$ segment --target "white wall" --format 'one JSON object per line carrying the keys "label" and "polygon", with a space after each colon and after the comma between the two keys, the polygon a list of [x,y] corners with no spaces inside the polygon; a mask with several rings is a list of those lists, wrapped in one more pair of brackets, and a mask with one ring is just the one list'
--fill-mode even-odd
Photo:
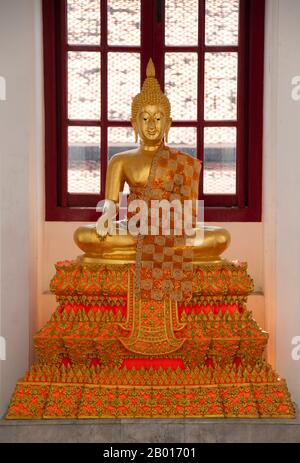
{"label": "white wall", "polygon": [[0,142],[1,174],[1,281],[0,334],[6,338],[7,360],[0,362],[0,416],[4,413],[9,399],[18,378],[22,376],[28,367],[31,338],[31,326],[35,325],[31,308],[36,306],[36,261],[37,249],[36,245],[37,209],[36,172],[42,173],[43,155],[41,136],[43,129],[41,113],[42,104],[41,55],[41,35],[40,2],[36,0],[1,0],[0,13],[0,73],[6,80],[6,101],[0,101]]}
{"label": "white wall", "polygon": [[291,341],[294,336],[300,336],[300,184],[299,178],[300,164],[299,136],[300,122],[300,101],[294,101],[291,96],[292,87],[291,82],[294,76],[300,75],[300,27],[300,0],[267,0],[265,77],[264,148],[264,217],[265,283],[267,327],[271,334],[270,353],[272,359],[276,359],[276,366],[281,375],[287,379],[289,387],[296,402],[300,405],[300,361],[293,360],[291,356]]}

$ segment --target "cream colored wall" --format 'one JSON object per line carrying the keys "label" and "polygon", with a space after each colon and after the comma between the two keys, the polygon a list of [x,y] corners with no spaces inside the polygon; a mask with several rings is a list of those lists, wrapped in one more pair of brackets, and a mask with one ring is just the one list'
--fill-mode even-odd
{"label": "cream colored wall", "polygon": [[[43,234],[41,255],[41,273],[39,277],[41,281],[41,290],[38,307],[38,318],[37,323],[40,328],[46,322],[51,314],[55,309],[55,300],[53,296],[49,294],[49,282],[55,272],[54,263],[60,260],[73,259],[82,252],[75,245],[72,238],[74,230],[80,225],[79,223],[65,222],[46,222],[43,226]],[[253,278],[255,283],[255,297],[250,298],[249,306],[259,321],[264,327],[264,303],[262,291],[263,291],[263,227],[261,223],[224,223],[222,224],[217,224],[225,227],[231,232],[232,242],[225,256],[229,259],[236,259],[248,262],[249,272]]]}
{"label": "cream colored wall", "polygon": [[6,337],[6,361],[0,361],[0,418],[5,411],[12,392],[18,379],[23,376],[30,362],[30,349],[37,299],[37,287],[38,225],[41,221],[41,193],[43,186],[43,123],[41,23],[40,0],[1,0],[0,13],[0,74],[6,79],[6,101],[0,101],[0,111],[1,207],[1,272],[0,335]]}
{"label": "cream colored wall", "polygon": [[294,400],[300,406],[300,360],[292,359],[292,338],[300,335],[300,209],[299,205],[300,193],[299,173],[300,169],[299,142],[300,100],[296,101],[292,98],[292,79],[300,74],[300,30],[299,26],[300,16],[300,0],[268,0],[266,14],[265,92],[264,131],[264,217],[264,247],[266,327],[270,333],[269,356],[282,376],[286,378]]}

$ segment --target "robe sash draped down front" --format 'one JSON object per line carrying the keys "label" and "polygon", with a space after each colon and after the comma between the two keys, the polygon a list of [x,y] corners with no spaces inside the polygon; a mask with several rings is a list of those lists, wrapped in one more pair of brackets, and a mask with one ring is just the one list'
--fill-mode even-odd
{"label": "robe sash draped down front", "polygon": [[[140,234],[137,239],[136,262],[135,270],[130,273],[128,297],[128,311],[127,320],[123,328],[128,331],[128,336],[119,339],[129,351],[144,355],[164,355],[179,349],[185,340],[175,334],[185,326],[178,321],[177,302],[190,300],[192,293],[193,261],[193,252],[191,247],[186,244],[187,236],[184,229],[184,218],[179,209],[170,207],[170,216],[168,216],[169,230],[167,234],[163,226],[163,217],[161,213],[156,216],[156,223],[151,212],[151,205],[163,200],[171,201],[179,200],[184,211],[184,200],[191,200],[191,224],[196,225],[196,201],[198,197],[198,191],[199,177],[201,165],[200,161],[187,154],[163,146],[155,155],[153,159],[147,184],[145,188],[139,191],[138,198],[144,200],[148,207],[148,234]],[[135,197],[135,192],[131,191],[128,202]],[[153,230],[154,225],[157,234],[152,234]]]}

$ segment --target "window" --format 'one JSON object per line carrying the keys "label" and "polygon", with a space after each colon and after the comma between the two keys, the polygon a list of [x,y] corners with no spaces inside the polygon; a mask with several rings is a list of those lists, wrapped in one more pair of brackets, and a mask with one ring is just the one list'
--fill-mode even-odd
{"label": "window", "polygon": [[261,221],[261,186],[264,8],[264,0],[43,0],[44,47],[46,175],[46,220],[62,220],[95,221],[99,217],[94,207],[104,196],[107,163],[112,154],[134,147],[134,137],[130,122],[130,106],[132,97],[139,91],[148,60],[152,57],[156,67],[156,75],[171,102],[173,122],[168,143],[190,153],[203,161],[199,197],[205,200],[205,221]]}

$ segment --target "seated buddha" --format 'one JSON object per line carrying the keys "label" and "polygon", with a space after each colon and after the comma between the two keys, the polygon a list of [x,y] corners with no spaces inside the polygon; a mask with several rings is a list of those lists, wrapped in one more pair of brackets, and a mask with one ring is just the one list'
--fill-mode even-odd
{"label": "seated buddha", "polygon": [[[108,165],[103,213],[109,216],[116,207],[119,201],[119,196],[127,182],[130,191],[128,204],[134,199],[144,198],[148,187],[154,160],[162,150],[167,149],[168,135],[172,120],[170,113],[170,103],[167,97],[161,90],[155,75],[155,69],[151,58],[146,71],[147,77],[143,85],[141,93],[135,96],[132,103],[132,113],[131,122],[135,133],[136,141],[140,138],[139,148],[115,154]],[[75,243],[85,254],[79,258],[86,263],[106,262],[115,263],[125,263],[136,262],[138,237],[130,233],[126,233],[128,221],[124,220],[114,221],[114,234],[110,233],[110,230],[102,215],[96,224],[84,225],[79,227],[74,234]],[[197,233],[200,228],[200,224],[196,225],[196,232],[193,238],[190,238],[190,245],[193,252],[193,262],[216,262],[221,260],[221,254],[228,248],[230,241],[230,235],[226,229],[214,226],[202,226],[202,233]],[[172,164],[182,155],[174,150]],[[160,192],[167,188],[167,178],[165,178],[166,184],[160,186]],[[199,169],[195,183],[198,194]],[[191,155],[185,154],[186,158],[194,159]]]}

